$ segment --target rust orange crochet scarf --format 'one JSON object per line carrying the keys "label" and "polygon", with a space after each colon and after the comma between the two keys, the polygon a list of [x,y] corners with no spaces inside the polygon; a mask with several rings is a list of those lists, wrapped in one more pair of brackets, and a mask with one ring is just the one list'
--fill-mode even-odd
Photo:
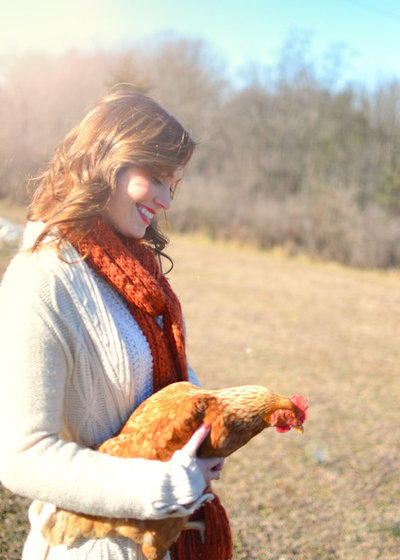
{"label": "rust orange crochet scarf", "polygon": [[[78,250],[83,256],[87,254],[86,261],[96,272],[102,276],[121,294],[128,304],[130,311],[148,340],[153,358],[153,383],[155,392],[172,382],[188,380],[184,327],[180,303],[166,278],[161,272],[153,252],[146,244],[135,239],[121,237],[115,233],[103,221],[99,221],[90,235],[79,245]],[[193,516],[197,519],[201,518],[205,520],[207,537],[203,545],[198,531],[184,531],[171,549],[172,560],[230,560],[232,556],[232,541],[228,518],[224,509],[217,496],[213,500],[200,508]],[[163,319],[162,328],[155,319],[161,315]]]}

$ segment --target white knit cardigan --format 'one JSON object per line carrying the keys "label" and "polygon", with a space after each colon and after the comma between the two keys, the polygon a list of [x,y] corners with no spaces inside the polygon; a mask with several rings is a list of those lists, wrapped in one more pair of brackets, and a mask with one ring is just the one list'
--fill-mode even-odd
{"label": "white knit cardigan", "polygon": [[[23,250],[14,258],[5,274],[0,291],[0,434],[1,438],[0,480],[13,492],[63,508],[102,516],[147,519],[184,515],[197,509],[211,495],[203,495],[204,479],[194,460],[182,452],[177,452],[169,463],[137,459],[122,459],[99,453],[92,448],[113,435],[125,422],[131,412],[152,391],[152,359],[149,346],[142,332],[117,293],[107,285],[81,260],[72,246],[65,246],[62,261],[53,249],[43,249],[32,255]],[[140,548],[127,539],[80,540],[75,547],[48,547],[41,537],[40,528],[53,506],[47,505],[40,518],[34,503],[30,509],[31,531],[24,549],[24,560],[65,559],[128,560],[143,559]],[[26,229],[23,248],[30,247],[40,231],[41,224],[29,224]]]}

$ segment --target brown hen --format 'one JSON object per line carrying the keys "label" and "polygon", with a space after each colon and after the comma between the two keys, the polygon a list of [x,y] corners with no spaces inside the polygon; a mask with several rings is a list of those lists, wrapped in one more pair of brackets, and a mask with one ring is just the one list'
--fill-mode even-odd
{"label": "brown hen", "polygon": [[[261,386],[243,386],[218,390],[205,390],[186,382],[178,382],[167,386],[144,401],[132,414],[118,435],[104,442],[99,448],[100,452],[120,457],[131,458],[139,457],[152,460],[168,461],[175,451],[183,447],[202,423],[211,424],[211,431],[198,450],[198,457],[227,457],[267,427],[275,426],[279,432],[289,431],[292,427],[302,432],[308,406],[306,398],[299,395],[290,398],[278,395]],[[184,529],[203,529],[201,522],[189,522],[189,516],[153,520],[113,519],[70,512],[58,508],[43,528],[43,534],[51,545],[65,544],[71,546],[77,538],[104,538],[108,536],[124,536],[142,545],[142,553],[150,560],[161,560]]]}

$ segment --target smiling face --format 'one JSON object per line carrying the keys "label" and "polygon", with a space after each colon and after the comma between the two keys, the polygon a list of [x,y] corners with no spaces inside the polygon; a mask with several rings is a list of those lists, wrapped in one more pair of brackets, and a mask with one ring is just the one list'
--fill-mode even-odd
{"label": "smiling face", "polygon": [[171,192],[176,184],[183,178],[183,167],[177,168],[173,174],[166,177],[156,178],[146,171],[137,167],[131,166],[122,170],[118,177],[116,191],[112,194],[104,211],[103,216],[106,222],[124,236],[139,239],[144,237],[146,229],[150,224],[153,217],[161,210],[168,210],[171,202]]}

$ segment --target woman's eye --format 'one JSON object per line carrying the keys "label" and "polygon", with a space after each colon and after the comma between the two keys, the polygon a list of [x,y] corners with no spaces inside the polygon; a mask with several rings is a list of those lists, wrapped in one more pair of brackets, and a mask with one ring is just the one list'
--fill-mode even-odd
{"label": "woman's eye", "polygon": [[176,182],[169,185],[168,183],[168,179],[166,178],[159,178],[155,176],[151,176],[151,179],[153,183],[157,186],[163,186],[168,187],[170,191],[170,196],[172,200],[176,192],[177,187],[180,181],[180,180],[176,181]]}
{"label": "woman's eye", "polygon": [[[155,185],[160,186],[168,186],[168,182],[165,180],[153,176],[152,179],[152,181]],[[172,199],[174,195],[178,184],[178,182],[169,185],[170,195]]]}

